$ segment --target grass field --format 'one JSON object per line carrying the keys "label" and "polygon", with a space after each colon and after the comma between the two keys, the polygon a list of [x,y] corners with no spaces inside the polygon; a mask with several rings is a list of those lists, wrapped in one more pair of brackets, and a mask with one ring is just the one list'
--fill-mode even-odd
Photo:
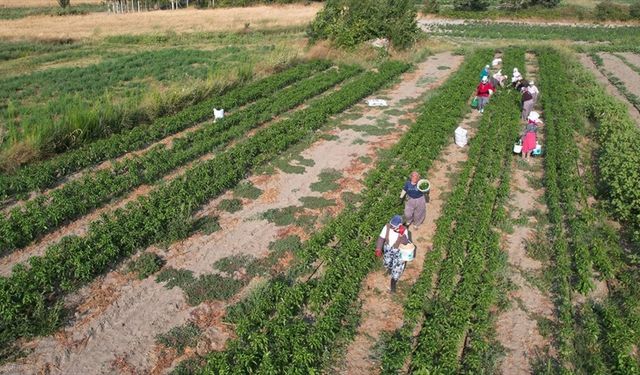
{"label": "grass field", "polygon": [[[304,29],[322,5],[316,4],[204,10],[157,11],[138,14],[39,15],[0,21],[0,374],[246,374],[253,373],[426,374],[640,374],[640,192],[640,27],[632,23],[619,26],[454,21],[430,17],[419,21],[422,32],[413,48],[403,51],[378,49],[367,45],[344,51],[324,42],[309,46]],[[393,215],[404,212],[399,192],[412,171],[419,171],[431,186],[425,222],[407,226],[417,250],[390,294],[390,278],[374,251],[379,232]],[[525,127],[521,111],[521,94],[509,87],[497,88],[483,113],[471,108],[481,69],[498,57],[504,74],[516,67],[541,90],[535,108],[543,117],[535,137],[543,154],[525,159],[512,150]],[[462,148],[453,142],[457,127],[467,130],[469,143]],[[52,5],[35,1],[22,3],[30,10]],[[387,107],[367,106],[371,98],[386,100]],[[214,118],[214,108],[226,110],[224,118]],[[593,7],[592,1],[577,1],[577,7]]]}

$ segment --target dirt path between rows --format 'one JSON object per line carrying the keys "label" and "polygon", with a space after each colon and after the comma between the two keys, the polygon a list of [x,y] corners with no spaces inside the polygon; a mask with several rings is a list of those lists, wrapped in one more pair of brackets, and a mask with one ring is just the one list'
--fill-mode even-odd
{"label": "dirt path between rows", "polygon": [[[197,215],[219,215],[222,230],[209,235],[197,234],[164,250],[154,247],[148,250],[160,253],[166,260],[169,267],[191,270],[196,275],[213,273],[213,262],[228,256],[246,254],[260,258],[268,254],[268,245],[272,241],[295,233],[306,239],[310,233],[295,225],[279,226],[258,217],[266,210],[300,204],[300,198],[309,197],[339,198],[343,191],[359,191],[363,175],[373,164],[379,150],[392,146],[407,128],[399,123],[415,117],[410,111],[420,95],[437,86],[461,63],[462,57],[444,53],[430,57],[417,67],[416,71],[405,74],[401,83],[377,95],[388,98],[390,106],[386,108],[369,108],[360,104],[339,117],[341,126],[328,132],[332,137],[316,141],[299,155],[314,162],[300,174],[279,172],[252,176],[248,179],[264,193],[255,201],[243,199],[243,209],[232,214],[217,211],[217,206],[221,199],[232,197],[230,192],[205,206]],[[89,285],[68,300],[78,305],[74,322],[52,336],[34,340],[24,346],[34,351],[24,359],[0,367],[0,374],[34,374],[42,372],[59,374],[163,373],[175,363],[178,355],[156,343],[155,337],[187,322],[195,322],[205,334],[198,344],[198,353],[221,349],[233,332],[220,321],[225,308],[253,288],[260,280],[255,279],[231,300],[206,302],[194,307],[187,304],[183,293],[179,288],[167,289],[152,277],[141,281],[125,274],[122,267]],[[312,190],[311,186],[328,167],[342,172],[339,189],[322,193]],[[336,214],[344,205],[340,198],[338,204],[313,211],[318,217]],[[381,126],[389,131],[378,132],[370,130]],[[194,350],[187,350],[185,356],[195,355]],[[391,126],[380,124],[382,118]]]}
{"label": "dirt path between rows", "polygon": [[640,68],[640,55],[635,53],[627,52],[623,52],[625,53],[617,53],[620,55],[624,57],[628,62],[637,67]]}
{"label": "dirt path between rows", "polygon": [[[417,248],[416,259],[409,264],[399,281],[398,295],[390,295],[388,291],[390,280],[384,270],[370,273],[365,280],[359,298],[362,302],[362,318],[354,339],[347,348],[345,362],[341,364],[340,374],[374,374],[379,373],[380,358],[377,358],[374,348],[383,332],[390,332],[401,327],[403,320],[403,305],[406,294],[410,288],[417,280],[422,270],[426,253],[433,247],[432,239],[436,230],[436,222],[440,215],[447,197],[445,193],[450,191],[457,175],[467,159],[468,145],[462,148],[453,143],[453,133],[451,139],[452,143],[444,149],[440,159],[436,161],[428,172],[418,171],[431,182],[430,201],[427,206],[427,216],[424,223],[417,230],[412,226],[410,232],[413,240]],[[467,115],[459,125],[467,130],[472,143],[481,115],[475,110]],[[398,187],[399,194],[402,187]]]}
{"label": "dirt path between rows", "polygon": [[[508,296],[511,303],[508,309],[500,313],[496,321],[497,338],[506,350],[505,356],[500,367],[503,374],[515,375],[531,373],[531,362],[537,354],[550,345],[550,340],[541,335],[537,319],[544,318],[550,320],[554,319],[554,305],[548,294],[535,286],[530,282],[532,274],[540,278],[544,265],[540,262],[531,258],[527,250],[527,243],[535,236],[537,220],[533,213],[544,214],[546,207],[540,203],[544,193],[541,182],[543,178],[543,158],[533,157],[524,162],[519,155],[514,155],[511,165],[513,171],[510,186],[511,195],[507,205],[510,220],[516,220],[520,217],[526,217],[526,222],[519,221],[513,225],[512,231],[503,236],[503,246],[508,256],[508,275],[515,288]],[[537,80],[535,55],[527,54],[527,78]],[[538,133],[538,142],[543,145],[542,132]],[[536,110],[541,111],[540,106],[536,104]]]}
{"label": "dirt path between rows", "polygon": [[629,114],[636,123],[640,126],[640,111],[637,110],[618,90],[618,89],[609,82],[608,78],[601,73],[588,55],[584,54],[580,54],[579,59],[583,66],[584,66],[594,74],[597,80],[601,85],[605,87],[607,93],[615,97],[623,102],[627,106]]}

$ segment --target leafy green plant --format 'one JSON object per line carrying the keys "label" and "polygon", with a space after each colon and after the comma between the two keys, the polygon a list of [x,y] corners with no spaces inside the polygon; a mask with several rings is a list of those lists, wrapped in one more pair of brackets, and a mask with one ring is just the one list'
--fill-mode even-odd
{"label": "leafy green plant", "polygon": [[242,209],[242,202],[241,200],[237,198],[232,198],[234,199],[225,199],[220,202],[217,209],[232,213],[236,212]]}
{"label": "leafy green plant", "polygon": [[174,348],[179,354],[183,354],[185,349],[188,347],[195,347],[199,338],[202,333],[201,329],[194,323],[190,322],[184,325],[173,328],[165,334],[161,334],[156,337],[157,342],[169,348]]}
{"label": "leafy green plant", "polygon": [[322,170],[318,177],[320,177],[318,181],[311,184],[310,187],[312,191],[321,192],[325,192],[332,191],[340,187],[336,182],[336,181],[342,178],[342,173],[337,170],[331,168]]}
{"label": "leafy green plant", "polygon": [[365,41],[376,38],[388,38],[396,48],[406,49],[415,43],[418,32],[414,2],[410,0],[328,0],[322,10],[317,14],[308,31],[311,40],[329,39],[338,46],[351,48]]}
{"label": "leafy green plant", "polygon": [[137,274],[138,279],[144,279],[153,274],[159,271],[165,263],[163,259],[159,255],[150,252],[146,252],[141,254],[137,259],[130,261],[127,268],[129,272],[132,272]]}
{"label": "leafy green plant", "polygon": [[246,181],[239,184],[234,190],[234,196],[238,198],[243,198],[255,200],[262,194],[262,190],[256,187],[250,182]]}

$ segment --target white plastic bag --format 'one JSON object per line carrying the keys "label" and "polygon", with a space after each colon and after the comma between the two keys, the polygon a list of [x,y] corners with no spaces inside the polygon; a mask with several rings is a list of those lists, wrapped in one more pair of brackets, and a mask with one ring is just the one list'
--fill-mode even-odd
{"label": "white plastic bag", "polygon": [[219,119],[225,118],[224,117],[224,109],[218,109],[214,108],[213,110],[214,118],[214,122],[215,122]]}
{"label": "white plastic bag", "polygon": [[388,104],[386,100],[382,99],[367,99],[366,101],[369,107],[384,107],[388,106]]}

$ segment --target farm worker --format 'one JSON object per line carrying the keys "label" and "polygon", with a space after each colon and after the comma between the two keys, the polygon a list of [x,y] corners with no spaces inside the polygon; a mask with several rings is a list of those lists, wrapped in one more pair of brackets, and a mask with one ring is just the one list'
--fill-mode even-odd
{"label": "farm worker", "polygon": [[397,281],[405,269],[406,263],[401,260],[399,246],[403,244],[409,244],[408,229],[402,225],[402,217],[396,214],[382,229],[376,244],[376,248],[375,253],[377,257],[383,256],[383,263],[388,272],[391,276],[390,291],[393,294],[396,290]]}
{"label": "farm worker", "polygon": [[534,100],[533,96],[530,92],[528,87],[526,87],[522,89],[521,107],[522,109],[521,117],[524,122],[528,119],[529,115],[533,109],[534,104]]}
{"label": "farm worker", "polygon": [[486,65],[483,69],[480,74],[480,79],[482,79],[482,77],[489,76],[489,72],[490,66],[488,65]]}
{"label": "farm worker", "polygon": [[528,158],[532,152],[537,146],[537,127],[543,125],[538,112],[532,111],[527,118],[527,124],[524,131],[522,139],[522,155],[523,159]]}
{"label": "farm worker", "polygon": [[480,113],[483,113],[484,107],[488,102],[490,96],[494,93],[494,88],[489,82],[487,76],[483,76],[481,81],[479,85],[477,86],[476,95],[478,99],[478,109]]}
{"label": "farm worker", "polygon": [[513,70],[512,79],[512,83],[513,87],[516,87],[523,78],[521,74],[516,67]]}
{"label": "farm worker", "polygon": [[502,74],[501,70],[500,70],[492,76],[491,83],[493,86],[497,88],[498,86],[503,87],[504,87],[504,82],[507,78],[507,76]]}
{"label": "farm worker", "polygon": [[539,94],[539,90],[538,89],[535,85],[533,80],[530,80],[528,86],[528,90],[531,94],[532,95],[534,104],[537,102]]}
{"label": "farm worker", "polygon": [[410,176],[410,179],[406,181],[400,196],[401,199],[408,197],[405,203],[404,213],[405,223],[408,228],[412,223],[416,229],[424,222],[426,215],[426,204],[428,200],[428,195],[417,189],[420,178],[419,172],[413,171]]}

